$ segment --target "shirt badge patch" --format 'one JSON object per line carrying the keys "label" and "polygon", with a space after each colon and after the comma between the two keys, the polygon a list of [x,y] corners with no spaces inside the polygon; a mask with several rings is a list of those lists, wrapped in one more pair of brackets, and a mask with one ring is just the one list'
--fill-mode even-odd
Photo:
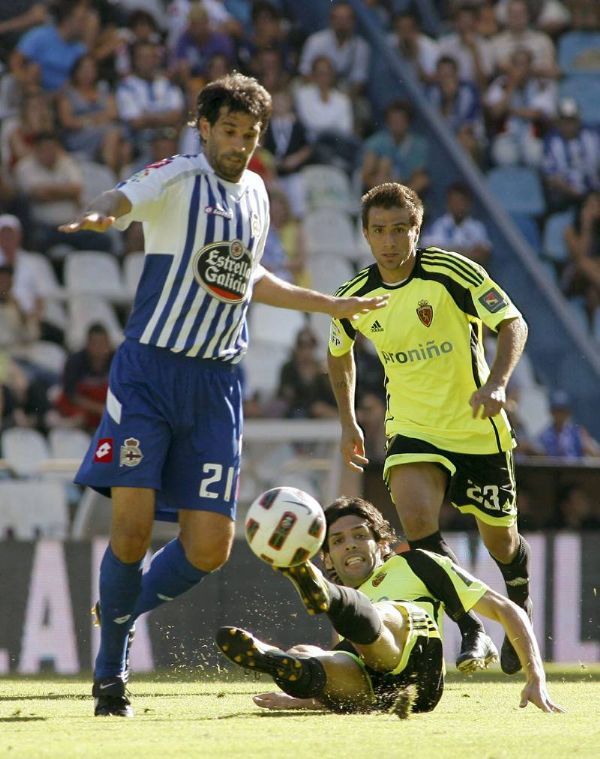
{"label": "shirt badge patch", "polygon": [[386,572],[380,572],[374,577],[372,581],[372,585],[373,587],[377,587],[382,583],[385,578],[387,574]]}
{"label": "shirt badge patch", "polygon": [[418,304],[418,308],[416,310],[417,315],[422,324],[429,328],[433,320],[434,313],[433,308],[429,302],[425,300],[421,300]]}
{"label": "shirt badge patch", "polygon": [[132,437],[125,439],[124,443],[120,448],[120,466],[135,467],[143,460],[143,454],[140,448],[140,441]]}
{"label": "shirt badge patch", "polygon": [[337,347],[341,347],[341,339],[340,332],[337,326],[331,321],[330,328],[330,343]]}
{"label": "shirt badge patch", "polygon": [[491,313],[495,313],[504,308],[507,304],[501,293],[496,288],[491,288],[484,293],[479,299],[479,302]]}
{"label": "shirt badge patch", "polygon": [[113,442],[112,438],[103,438],[98,441],[96,449],[95,449],[93,461],[96,463],[112,463],[113,459]]}

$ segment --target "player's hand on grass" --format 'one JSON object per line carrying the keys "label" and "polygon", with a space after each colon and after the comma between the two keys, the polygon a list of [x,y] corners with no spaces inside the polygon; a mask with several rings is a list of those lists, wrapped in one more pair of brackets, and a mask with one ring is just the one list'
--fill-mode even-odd
{"label": "player's hand on grass", "polygon": [[340,448],[345,465],[355,471],[363,472],[364,465],[369,463],[368,459],[365,455],[364,439],[362,431],[358,425],[343,426],[342,432]]}
{"label": "player's hand on grass", "polygon": [[295,698],[283,692],[267,692],[253,696],[253,700],[256,705],[262,708],[273,710],[308,709],[317,709],[324,708],[313,699],[303,699]]}
{"label": "player's hand on grass", "polygon": [[360,315],[386,306],[389,298],[388,294],[379,296],[367,298],[361,297],[335,298],[331,313],[331,316],[337,319],[355,319]]}
{"label": "player's hand on grass", "polygon": [[473,393],[469,402],[471,406],[473,419],[479,417],[483,419],[495,416],[506,406],[506,391],[504,386],[495,384],[489,384],[487,383]]}
{"label": "player's hand on grass", "polygon": [[556,704],[551,700],[546,688],[546,683],[539,680],[527,682],[521,693],[520,707],[525,708],[530,702],[536,706],[541,710],[548,713],[564,713],[565,709]]}
{"label": "player's hand on grass", "polygon": [[59,231],[67,233],[71,233],[83,230],[87,230],[99,232],[104,232],[111,227],[115,220],[115,216],[105,215],[98,212],[86,212],[72,222],[62,225],[58,227]]}

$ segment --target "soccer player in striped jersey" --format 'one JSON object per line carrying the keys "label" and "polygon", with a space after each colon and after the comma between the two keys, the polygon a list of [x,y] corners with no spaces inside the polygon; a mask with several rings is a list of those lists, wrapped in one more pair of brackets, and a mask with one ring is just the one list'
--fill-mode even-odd
{"label": "soccer player in striped jersey", "polygon": [[[387,182],[372,189],[362,197],[362,229],[376,261],[337,290],[338,295],[373,296],[386,293],[391,297],[385,311],[360,316],[356,321],[332,318],[328,359],[330,377],[339,408],[342,427],[341,450],[347,466],[360,470],[366,462],[363,437],[354,410],[355,374],[352,348],[357,331],[372,341],[385,371],[387,452],[383,473],[411,548],[420,548],[456,558],[439,531],[439,512],[445,496],[462,512],[473,515],[484,543],[503,574],[509,598],[531,614],[528,567],[529,544],[518,534],[515,483],[512,449],[516,443],[505,411],[506,385],[523,350],[528,328],[516,307],[481,266],[460,255],[436,248],[417,248],[424,208],[417,194],[406,186]],[[479,666],[490,654],[492,644],[479,620],[471,613],[457,619],[463,641],[456,665],[464,672]],[[490,370],[483,357],[482,330],[484,324],[498,333],[496,358]],[[503,671],[511,675],[522,667],[510,641],[505,637],[500,658]]]}
{"label": "soccer player in striped jersey", "polygon": [[402,718],[413,712],[433,711],[442,695],[445,678],[440,625],[444,610],[454,618],[471,608],[500,623],[514,642],[527,679],[519,703],[524,708],[530,701],[544,712],[563,712],[548,696],[542,661],[528,617],[520,608],[454,564],[450,558],[419,549],[396,555],[391,548],[395,538],[392,528],[373,505],[361,498],[340,498],[325,510],[327,532],[323,550],[324,563],[338,578],[336,584],[329,582],[311,562],[280,571],[294,583],[309,614],[325,613],[342,639],[330,652],[311,645],[298,645],[286,652],[264,643],[240,628],[224,627],[217,632],[217,643],[226,657],[241,667],[269,674],[283,691],[254,696],[255,704],[267,709],[322,708],[347,712],[390,711]]}
{"label": "soccer player in striped jersey", "polygon": [[[124,229],[134,220],[144,223],[145,264],[123,341],[112,363],[105,413],[75,480],[113,498],[110,542],[101,564],[99,613],[101,641],[94,672],[95,715],[133,716],[125,691],[127,650],[135,618],[188,590],[227,561],[233,538],[242,431],[242,404],[238,365],[248,346],[247,310],[251,299],[274,306],[325,313],[344,319],[385,305],[387,298],[334,297],[289,285],[266,271],[260,263],[269,224],[268,198],[261,178],[246,169],[271,116],[271,97],[255,80],[236,73],[210,83],[198,95],[197,126],[204,151],[198,155],[177,155],[149,166],[95,199],[81,217],[62,227],[62,231]],[[142,575],[142,560],[149,546],[155,517],[179,522],[179,536],[156,553],[147,572]]]}

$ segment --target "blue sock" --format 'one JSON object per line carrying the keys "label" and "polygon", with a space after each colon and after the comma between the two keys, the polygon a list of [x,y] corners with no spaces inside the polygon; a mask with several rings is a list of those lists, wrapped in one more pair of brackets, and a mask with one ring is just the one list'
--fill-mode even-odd
{"label": "blue sock", "polygon": [[133,614],[134,619],[143,614],[184,593],[202,580],[208,573],[194,567],[187,559],[181,541],[176,538],[168,543],[154,555],[149,568],[142,578],[142,588],[136,602]]}
{"label": "blue sock", "polygon": [[95,665],[94,675],[96,679],[101,679],[124,675],[127,638],[133,617],[133,610],[141,589],[142,569],[143,560],[132,563],[123,563],[115,556],[109,544],[102,560],[100,573],[101,642]]}

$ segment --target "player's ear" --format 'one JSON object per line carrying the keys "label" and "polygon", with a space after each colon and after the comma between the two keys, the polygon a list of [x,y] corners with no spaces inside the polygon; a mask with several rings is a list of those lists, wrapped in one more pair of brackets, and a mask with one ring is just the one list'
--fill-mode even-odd
{"label": "player's ear", "polygon": [[210,133],[211,126],[209,121],[204,117],[200,117],[197,122],[197,126],[200,138],[203,143],[207,140]]}

